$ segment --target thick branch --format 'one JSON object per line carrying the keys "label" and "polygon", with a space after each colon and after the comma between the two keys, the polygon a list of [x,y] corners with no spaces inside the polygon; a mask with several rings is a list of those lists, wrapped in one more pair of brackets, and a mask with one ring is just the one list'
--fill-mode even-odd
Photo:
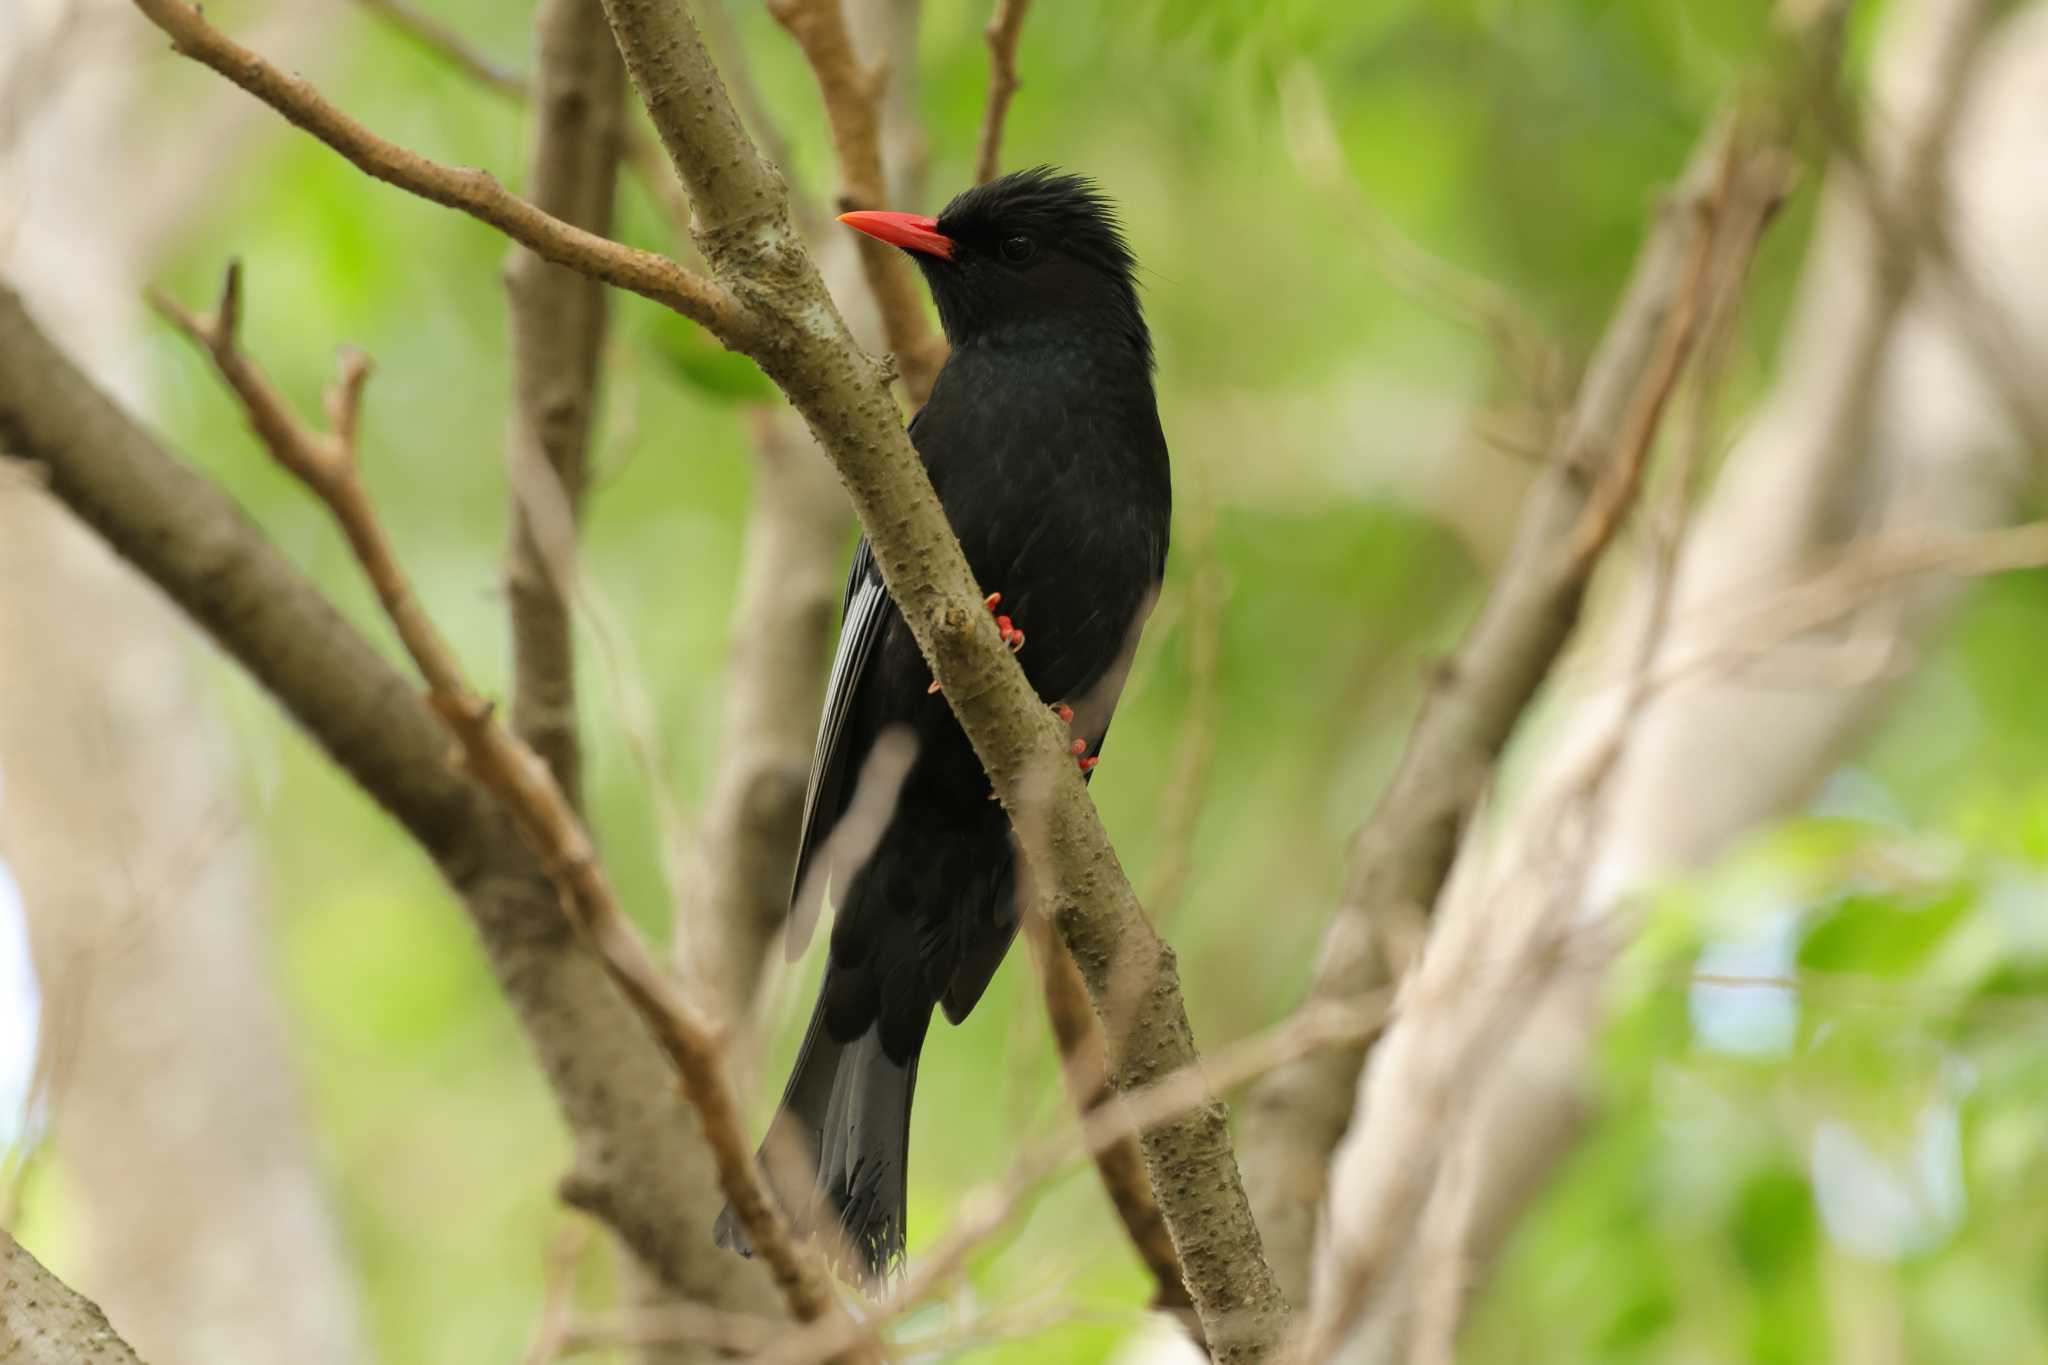
{"label": "thick branch", "polygon": [[[218,35],[179,0],[135,0],[189,51],[259,93],[371,169],[497,222],[538,250],[580,241],[587,249],[549,257],[616,282],[648,283],[653,269],[662,287],[647,290],[753,357],[788,396],[841,472],[893,597],[1025,842],[1027,865],[1073,950],[1098,1011],[1128,983],[1133,1017],[1111,1037],[1111,1077],[1119,1092],[1194,1061],[1196,1052],[1171,953],[1146,921],[1066,749],[1066,736],[1001,640],[879,372],[856,347],[794,228],[786,186],[750,143],[689,15],[666,0],[605,0],[628,70],[696,207],[699,243],[720,284],[709,285],[646,253],[627,253],[561,225],[483,179],[435,166],[370,137],[310,92]],[[1265,1264],[1220,1105],[1211,1103],[1144,1131],[1140,1143],[1208,1339],[1223,1362],[1263,1358],[1280,1340],[1286,1307]]]}
{"label": "thick branch", "polygon": [[[1570,636],[1599,556],[1632,499],[1662,405],[1694,332],[1696,294],[1714,225],[1710,209],[1727,150],[1726,129],[1714,136],[1654,226],[1523,518],[1513,547],[1476,622],[1424,703],[1393,779],[1354,841],[1344,896],[1325,941],[1310,997],[1338,1001],[1382,987],[1399,975],[1382,936],[1429,914],[1447,876],[1458,840],[1510,735]],[[1302,1294],[1332,1152],[1349,1119],[1363,1049],[1322,1054],[1282,1069],[1255,1088],[1246,1128],[1259,1215],[1288,1290]]]}
{"label": "thick branch", "polygon": [[44,338],[13,293],[0,288],[0,450],[34,462],[49,490],[214,637],[429,854],[469,909],[496,974],[549,1077],[576,1146],[578,1200],[607,1220],[652,1272],[682,1295],[759,1310],[772,1304],[760,1272],[733,1258],[705,1258],[700,1246],[718,1204],[695,1114],[674,1090],[671,1071],[563,915],[546,871],[496,801],[446,764],[447,733],[411,683],[390,666],[219,489],[168,454],[106,399]]}
{"label": "thick branch", "polygon": [[[507,458],[511,501],[507,568],[513,660],[510,714],[512,729],[546,761],[573,806],[581,808],[581,749],[576,712],[575,659],[569,601],[606,318],[606,292],[597,281],[515,246],[506,267],[512,358],[512,424]],[[620,150],[625,75],[598,0],[545,0],[534,18],[537,56],[527,190],[535,207],[597,234],[609,232]]]}
{"label": "thick branch", "polygon": [[[1027,865],[1071,948],[1099,1012],[1120,990],[1119,972],[1133,985],[1131,1018],[1110,1038],[1110,1076],[1120,1093],[1196,1060],[1172,953],[1146,922],[1068,753],[1062,728],[1033,692],[1000,638],[878,373],[863,361],[791,225],[785,187],[749,144],[687,13],[658,0],[605,0],[627,65],[697,206],[705,257],[751,309],[776,322],[754,355],[806,419],[844,478],[892,594],[1021,834]],[[1210,1103],[1144,1131],[1141,1146],[1207,1336],[1221,1361],[1253,1360],[1268,1354],[1281,1334],[1286,1309],[1263,1260],[1220,1105]]]}
{"label": "thick branch", "polygon": [[198,10],[181,0],[134,0],[139,9],[171,37],[176,50],[208,66],[268,104],[374,178],[472,216],[496,228],[545,259],[654,300],[702,324],[730,346],[751,337],[754,322],[725,289],[658,254],[627,246],[568,223],[509,192],[486,172],[438,163],[376,136],[321,96],[308,82],[285,73],[208,25]]}
{"label": "thick branch", "polygon": [[[842,212],[885,207],[886,185],[881,140],[881,115],[890,73],[887,64],[864,65],[855,47],[842,0],[770,0],[769,11],[797,41],[816,79],[832,132],[841,178],[838,206]],[[948,350],[943,339],[932,331],[910,260],[902,251],[863,233],[857,241],[862,270],[877,307],[886,346],[893,356],[913,405],[924,403]]]}
{"label": "thick branch", "polygon": [[407,651],[428,685],[429,701],[460,746],[465,767],[504,804],[541,857],[567,909],[671,1063],[702,1120],[722,1189],[797,1317],[808,1322],[825,1316],[837,1307],[819,1263],[798,1246],[755,1166],[718,1027],[685,999],[658,965],[618,902],[591,837],[544,761],[497,720],[494,708],[470,686],[460,662],[420,603],[375,513],[360,475],[357,436],[361,397],[369,372],[368,358],[350,351],[326,402],[329,431],[316,432],[299,423],[258,368],[237,347],[238,271],[231,267],[219,310],[211,319],[198,319],[160,299],[157,306],[213,358],[269,452],[324,502],[345,535]]}
{"label": "thick branch", "polygon": [[59,1281],[5,1231],[0,1228],[0,1358],[15,1365],[141,1365],[134,1351],[114,1330],[98,1306]]}

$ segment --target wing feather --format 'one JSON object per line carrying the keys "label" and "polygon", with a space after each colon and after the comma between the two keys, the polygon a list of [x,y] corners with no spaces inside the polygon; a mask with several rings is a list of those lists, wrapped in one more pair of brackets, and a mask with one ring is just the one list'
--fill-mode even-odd
{"label": "wing feather", "polygon": [[841,630],[830,672],[803,812],[799,848],[793,879],[786,953],[792,961],[802,954],[815,927],[827,869],[812,867],[846,804],[848,779],[859,771],[863,754],[853,751],[858,739],[847,726],[856,697],[886,623],[888,599],[866,538],[861,539],[850,568]]}

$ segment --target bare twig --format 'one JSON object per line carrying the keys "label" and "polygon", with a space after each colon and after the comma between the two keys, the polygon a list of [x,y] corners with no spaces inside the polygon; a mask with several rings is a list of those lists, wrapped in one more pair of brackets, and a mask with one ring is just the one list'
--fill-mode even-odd
{"label": "bare twig", "polygon": [[[1879,163],[1852,134],[1839,93],[1826,90],[1816,101],[1834,156],[1830,171],[1856,194],[1877,235],[1870,341],[1858,353],[1865,384],[1876,384],[1875,365],[1923,266],[1930,266],[1957,334],[2037,459],[2048,453],[2048,402],[2038,386],[2039,360],[2012,321],[2005,301],[1988,290],[1965,260],[1956,237],[1955,207],[1947,176],[1948,149],[1961,122],[1971,87],[1964,75],[1973,67],[1990,30],[1993,6],[1985,0],[1960,0],[1922,10],[1918,37],[1929,57],[1926,71],[1898,93],[1901,109],[1874,108],[1873,117],[1890,115],[1899,128],[1896,151]],[[1861,392],[1844,398],[1843,413],[1869,410],[1850,406]]]}
{"label": "bare twig", "polygon": [[1394,1004],[1392,992],[1383,992],[1345,1003],[1311,1003],[1267,1031],[1219,1049],[1193,1065],[1169,1073],[1121,1097],[1120,1103],[1100,1105],[1084,1112],[1080,1124],[1024,1149],[1001,1182],[967,1194],[949,1232],[922,1258],[867,1322],[838,1321],[814,1324],[788,1335],[752,1365],[812,1365],[856,1343],[864,1335],[874,1341],[887,1324],[928,1299],[959,1272],[973,1252],[1003,1231],[1035,1189],[1082,1155],[1098,1157],[1135,1134],[1213,1102],[1210,1097],[1244,1084],[1292,1060],[1375,1036],[1385,1025]]}
{"label": "bare twig", "polygon": [[700,1116],[717,1164],[720,1185],[798,1318],[812,1322],[837,1310],[818,1261],[799,1247],[759,1177],[727,1067],[720,1031],[677,993],[620,907],[587,831],[545,763],[498,721],[493,707],[472,689],[456,657],[417,600],[375,514],[361,479],[357,446],[360,406],[371,363],[359,352],[345,351],[339,379],[326,393],[327,432],[304,427],[260,370],[237,348],[241,272],[231,265],[216,314],[202,320],[161,295],[152,300],[165,317],[207,352],[237,396],[260,440],[275,458],[328,506],[429,689],[429,700],[461,747],[465,767],[504,801],[556,879],[563,903],[673,1064]]}
{"label": "bare twig", "polygon": [[368,175],[486,222],[543,258],[659,302],[704,325],[729,345],[753,339],[756,322],[724,285],[692,273],[664,256],[618,243],[557,218],[507,190],[486,172],[438,163],[376,136],[328,101],[308,82],[287,74],[210,26],[186,0],[133,0],[139,10],[171,37],[176,50],[216,70],[334,149]]}
{"label": "bare twig", "polygon": [[577,1270],[589,1242],[589,1225],[579,1220],[565,1224],[551,1241],[547,1251],[543,1305],[533,1340],[523,1359],[523,1365],[549,1365],[564,1354],[569,1337]]}
{"label": "bare twig", "polygon": [[[1786,188],[1786,164],[1773,149],[1746,148],[1731,162],[1732,125],[1718,125],[1655,225],[1526,511],[1513,548],[1481,613],[1419,714],[1396,774],[1354,842],[1344,897],[1324,945],[1311,998],[1336,999],[1383,985],[1399,973],[1380,940],[1383,924],[1414,923],[1434,907],[1462,833],[1498,755],[1572,633],[1598,554],[1630,501],[1678,362],[1690,346],[1712,240],[1739,213],[1720,193],[1740,186],[1744,213],[1768,214]],[[1256,1089],[1245,1135],[1261,1222],[1287,1286],[1297,1298],[1306,1289],[1309,1256],[1330,1153],[1349,1120],[1361,1052],[1334,1052],[1278,1071]]]}
{"label": "bare twig", "polygon": [[1368,195],[1351,172],[1331,118],[1323,86],[1313,67],[1304,61],[1285,74],[1280,84],[1287,148],[1304,180],[1331,197],[1390,283],[1405,294],[1492,341],[1505,367],[1533,399],[1547,407],[1561,406],[1569,394],[1559,392],[1569,372],[1561,349],[1521,301],[1492,281],[1473,275],[1430,251],[1405,234]]}
{"label": "bare twig", "polygon": [[[362,7],[381,17],[395,30],[501,98],[521,105],[533,98],[532,88],[524,75],[492,59],[457,30],[406,0],[356,0]],[[619,125],[620,158],[669,220],[679,242],[688,243],[691,226],[690,207],[658,147],[641,125],[625,121]],[[534,200],[545,209],[545,199],[535,190]]]}
{"label": "bare twig", "polygon": [[[1017,829],[1026,832],[1024,863],[1067,942],[1100,1012],[1122,973],[1138,983],[1128,1024],[1110,1040],[1110,1076],[1120,1093],[1193,1062],[1197,1055],[1172,953],[1146,921],[1067,750],[1063,728],[1032,689],[999,635],[878,373],[859,364],[857,351],[795,234],[780,179],[751,146],[686,13],[660,0],[605,0],[627,64],[697,209],[707,258],[726,280],[750,279],[748,304],[775,317],[777,344],[750,351],[789,397],[840,470],[892,597]],[[1210,1104],[1140,1133],[1140,1145],[1206,1335],[1220,1362],[1255,1361],[1271,1351],[1283,1331],[1286,1305],[1266,1266],[1221,1107]]]}
{"label": "bare twig", "polygon": [[407,0],[355,0],[358,5],[384,19],[391,28],[409,38],[423,50],[444,61],[490,91],[514,103],[524,103],[530,94],[527,80],[518,71],[489,56],[453,26]]}
{"label": "bare twig", "polygon": [[1016,61],[1016,52],[1024,22],[1030,7],[1030,0],[996,0],[995,11],[983,32],[990,52],[991,67],[987,101],[979,138],[976,162],[976,181],[983,184],[1000,174],[1002,142],[1009,106],[1020,84]]}
{"label": "bare twig", "polygon": [[[1879,228],[1866,313],[1849,335],[1853,349],[1841,361],[1852,381],[1831,390],[1833,405],[1821,424],[1834,435],[1822,455],[1824,473],[1810,484],[1813,491],[1802,511],[1811,538],[1839,539],[1844,508],[1820,495],[1848,481],[1851,465],[1868,446],[1878,405],[1875,400],[1886,370],[1883,361],[1919,275],[1923,243],[1945,238],[1946,158],[1967,89],[1962,76],[1980,48],[1991,6],[1988,0],[1959,0],[1921,12],[1937,20],[1923,39],[1931,56],[1927,79],[1911,92],[1915,105],[1903,111],[1895,174],[1889,194],[1851,158],[1842,162]],[[1838,92],[1824,85],[1812,95],[1812,103],[1840,146],[1853,145],[1839,132]]]}
{"label": "bare twig", "polygon": [[[1068,751],[1065,733],[1003,643],[876,366],[864,363],[795,228],[786,186],[748,138],[688,11],[663,0],[603,0],[628,70],[694,206],[698,243],[720,284],[710,285],[662,259],[569,234],[602,279],[630,279],[755,359],[802,415],[841,473],[893,599],[1015,825],[1034,832],[1025,858],[1099,1008],[1121,978],[1137,981],[1129,1025],[1110,1040],[1111,1079],[1121,1093],[1197,1057],[1173,954],[1146,921]],[[1207,1105],[1142,1132],[1140,1143],[1207,1336],[1224,1365],[1261,1358],[1279,1342],[1287,1309],[1264,1259],[1220,1105]],[[475,210],[564,263],[581,264],[564,245],[565,228],[483,179],[463,176],[372,138],[301,86],[217,34],[180,0],[134,0],[188,52],[255,90],[369,167],[440,201]]]}
{"label": "bare twig", "polygon": [[[769,11],[798,43],[816,79],[831,129],[842,179],[838,202],[841,212],[883,207],[886,185],[881,144],[881,113],[889,72],[885,65],[865,65],[855,48],[842,0],[770,0]],[[877,305],[885,341],[914,406],[924,403],[946,355],[946,343],[930,326],[913,268],[904,252],[863,234],[857,243],[865,279]]]}
{"label": "bare twig", "polygon": [[[513,367],[511,437],[507,454],[511,508],[507,576],[513,660],[510,718],[513,731],[546,762],[571,805],[581,810],[581,758],[573,629],[569,607],[574,556],[587,473],[587,454],[607,322],[605,289],[590,277],[548,263],[522,246],[512,249],[506,276]],[[609,233],[618,163],[625,75],[598,0],[545,0],[536,13],[536,114],[529,152],[528,191],[536,208],[600,235]],[[380,8],[401,0],[372,0]]]}
{"label": "bare twig", "polygon": [[[1067,1092],[1076,1112],[1084,1120],[1098,1107],[1117,1102],[1106,1073],[1106,1046],[1085,985],[1066,948],[1038,916],[1026,916],[1024,926],[1032,950]],[[1199,1342],[1201,1330],[1186,1289],[1178,1257],[1155,1198],[1134,1136],[1126,1135],[1095,1150],[1097,1172],[1113,1208],[1156,1285],[1151,1307],[1180,1316]]]}
{"label": "bare twig", "polygon": [[721,750],[689,863],[691,888],[676,936],[677,963],[700,988],[724,998],[722,1017],[737,1027],[761,974],[769,945],[785,922],[807,778],[831,646],[831,627],[842,589],[851,518],[829,468],[803,430],[782,411],[763,409],[753,414],[753,486],[743,541],[727,663]]}
{"label": "bare twig", "polygon": [[574,1147],[573,1192],[632,1248],[638,1261],[679,1292],[728,1306],[770,1313],[778,1302],[763,1266],[703,1254],[703,1233],[720,1203],[711,1158],[666,1060],[565,915],[548,873],[499,800],[448,763],[448,733],[411,678],[390,663],[215,485],[144,432],[50,343],[15,294],[0,286],[0,430],[15,469],[36,472],[36,482],[161,590],[263,687],[326,755],[397,821],[440,871],[471,921],[495,977],[545,1073]]}
{"label": "bare twig", "polygon": [[1182,900],[1192,868],[1200,819],[1209,794],[1222,718],[1221,645],[1227,590],[1224,565],[1215,543],[1214,508],[1202,499],[1181,537],[1183,561],[1190,563],[1184,623],[1189,681],[1187,713],[1182,723],[1179,742],[1161,794],[1157,828],[1158,855],[1146,903],[1156,922],[1167,923]]}

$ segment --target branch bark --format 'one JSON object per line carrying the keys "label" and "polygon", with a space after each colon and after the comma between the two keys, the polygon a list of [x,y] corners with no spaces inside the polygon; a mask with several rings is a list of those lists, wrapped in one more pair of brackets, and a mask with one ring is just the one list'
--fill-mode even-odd
{"label": "branch bark", "polygon": [[[657,0],[605,0],[628,68],[698,209],[699,240],[716,275],[772,325],[769,339],[750,352],[790,398],[841,471],[891,592],[1024,840],[1027,864],[1075,955],[1098,1011],[1119,992],[1118,971],[1135,974],[1132,1018],[1111,1037],[1110,1076],[1121,1093],[1196,1060],[1172,953],[1147,923],[1068,754],[1057,722],[1034,694],[1000,639],[877,371],[862,361],[792,226],[782,181],[750,145],[688,15]],[[1278,1344],[1286,1307],[1265,1265],[1219,1103],[1210,1102],[1143,1132],[1140,1143],[1207,1336],[1221,1361],[1259,1360]]]}
{"label": "branch bark", "polygon": [[703,1256],[702,1245],[718,1203],[697,1118],[673,1087],[669,1068],[562,913],[548,873],[493,797],[446,765],[446,734],[415,688],[351,627],[224,494],[166,452],[113,405],[48,342],[12,292],[0,287],[0,447],[38,467],[49,490],[215,638],[430,855],[469,910],[502,987],[544,1067],[576,1146],[576,1169],[565,1186],[576,1202],[604,1219],[667,1286],[690,1297],[761,1311],[773,1303],[760,1270],[735,1258]]}
{"label": "branch bark", "polygon": [[[1714,226],[1707,212],[1729,143],[1725,125],[1710,136],[1678,189],[1662,207],[1522,518],[1513,546],[1478,617],[1424,702],[1393,778],[1353,842],[1345,891],[1323,945],[1310,999],[1339,1001],[1385,987],[1402,974],[1400,940],[1414,942],[1441,892],[1462,834],[1508,739],[1571,636],[1594,568],[1637,487],[1639,471],[1682,351],[1688,283]],[[1348,1125],[1365,1049],[1311,1056],[1276,1072],[1254,1089],[1245,1131],[1257,1212],[1285,1289],[1299,1301],[1306,1289],[1331,1154]]]}
{"label": "branch bark", "polygon": [[738,1027],[761,976],[770,945],[784,926],[806,785],[831,647],[831,628],[839,602],[851,517],[829,467],[807,435],[779,410],[754,413],[753,490],[744,537],[723,711],[723,742],[693,861],[693,891],[677,936],[676,958],[698,990],[717,994],[724,1006],[719,1016]]}
{"label": "branch bark", "polygon": [[307,81],[287,74],[210,26],[195,7],[182,0],[133,0],[140,11],[172,38],[175,50],[214,69],[341,154],[369,176],[484,221],[547,260],[642,295],[706,326],[729,346],[753,335],[753,322],[728,291],[660,255],[621,244],[561,220],[508,191],[487,172],[438,163],[376,136],[322,97]]}
{"label": "branch bark", "polygon": [[1016,63],[1016,51],[1031,0],[997,0],[995,11],[983,32],[990,54],[990,79],[986,106],[978,144],[976,183],[987,183],[1000,173],[1002,141],[1010,104],[1020,84]]}
{"label": "branch bark", "polygon": [[4,1230],[0,1229],[0,1308],[0,1359],[14,1365],[139,1365],[139,1359],[97,1306],[59,1281]]}
{"label": "branch bark", "polygon": [[[1105,1041],[1080,973],[1065,945],[1052,936],[1043,920],[1034,916],[1025,921],[1068,1096],[1084,1126],[1097,1109],[1116,1100],[1107,1075]],[[1203,1341],[1175,1248],[1154,1195],[1135,1136],[1126,1132],[1093,1148],[1096,1170],[1112,1207],[1156,1286],[1150,1307],[1180,1317],[1199,1345]]]}
{"label": "branch bark", "polygon": [[[570,597],[607,310],[604,287],[591,277],[548,263],[525,247],[514,247],[505,268],[512,353],[512,421],[507,457],[511,507],[507,570],[513,662],[510,716],[513,731],[546,761],[573,808],[582,809],[580,737],[576,709],[576,672]],[[599,235],[609,234],[621,146],[625,73],[598,0],[544,0],[535,18],[536,60],[527,192],[538,209]]]}
{"label": "branch bark", "polygon": [[[891,74],[888,61],[863,62],[855,46],[842,0],[770,0],[769,11],[797,42],[817,82],[833,138],[841,179],[838,207],[843,212],[885,207],[886,187],[881,133],[884,101]],[[913,406],[922,406],[948,353],[945,341],[932,330],[912,264],[902,251],[863,233],[856,242],[863,273],[876,304],[886,347],[895,357],[900,375]]]}
{"label": "branch bark", "polygon": [[[538,251],[622,285],[630,280],[754,358],[790,399],[841,472],[893,597],[1025,842],[1027,867],[1074,954],[1098,1011],[1131,980],[1132,1017],[1111,1036],[1111,1079],[1121,1093],[1197,1058],[1172,954],[1146,921],[1066,749],[1066,736],[1002,643],[878,370],[854,345],[794,227],[785,185],[748,139],[689,14],[662,0],[606,0],[606,10],[630,73],[697,211],[697,239],[717,282],[702,281],[657,256],[629,252],[559,223],[482,178],[448,170],[371,137],[311,91],[215,33],[182,0],[134,0],[178,45],[273,104],[369,170],[498,224]],[[1258,1360],[1278,1345],[1287,1310],[1263,1257],[1220,1105],[1212,1102],[1144,1131],[1140,1144],[1207,1336],[1221,1361]]]}
{"label": "branch bark", "polygon": [[[1627,920],[1631,898],[1664,875],[1715,858],[1752,830],[1798,807],[1885,714],[1913,673],[1897,663],[1925,657],[1955,613],[1963,575],[2016,571],[2048,552],[2048,527],[2012,525],[2040,480],[2027,420],[1999,408],[2002,382],[1928,268],[1898,309],[1886,301],[1898,265],[1858,166],[1832,165],[1773,390],[1729,458],[1686,546],[1673,589],[1672,625],[1653,664],[1659,679],[1611,776],[1610,814],[1590,846],[1578,921]],[[2048,228],[2048,186],[2013,183],[2006,169],[2048,137],[2048,110],[2036,96],[2048,44],[2048,6],[2022,11],[1977,52],[1986,15],[1974,0],[1919,0],[1888,10],[1874,49],[1870,165],[1884,168],[1878,194],[1889,199],[1912,173],[1954,184],[1954,232],[1982,246],[1985,277],[1997,280],[2022,338],[2048,339],[2048,270],[2036,246]],[[1572,970],[1524,1005],[1516,1041],[1470,1091],[1468,1127],[1479,1143],[1478,1186],[1458,1258],[1479,1280],[1529,1204],[1576,1141],[1591,1107],[1590,1066],[1601,1020],[1599,971]],[[1627,646],[1648,605],[1639,599],[1614,614],[1597,662],[1532,760],[1532,778],[1502,814],[1486,878],[1499,887],[1549,876],[1547,852],[1529,832],[1613,728],[1619,701],[1609,660]],[[1813,656],[1859,643],[1880,661],[1814,675]]]}
{"label": "branch bark", "polygon": [[345,351],[337,381],[326,393],[327,431],[309,429],[294,416],[265,375],[238,349],[239,270],[230,266],[219,309],[209,319],[196,318],[164,299],[157,306],[182,331],[209,353],[271,455],[325,504],[344,534],[409,655],[427,683],[429,702],[458,744],[465,769],[501,800],[542,860],[569,915],[590,941],[606,971],[671,1062],[702,1122],[720,1186],[796,1316],[809,1323],[837,1309],[819,1259],[799,1246],[766,1189],[745,1134],[720,1031],[714,1022],[684,999],[661,970],[618,902],[590,835],[546,763],[496,718],[494,707],[470,685],[458,659],[422,607],[380,523],[361,479],[358,438],[361,401],[371,366],[361,352]]}

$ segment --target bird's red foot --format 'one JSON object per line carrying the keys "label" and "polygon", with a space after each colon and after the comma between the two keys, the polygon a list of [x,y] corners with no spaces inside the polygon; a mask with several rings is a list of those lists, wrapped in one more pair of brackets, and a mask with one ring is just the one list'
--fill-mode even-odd
{"label": "bird's red foot", "polygon": [[[1078,768],[1084,773],[1091,771],[1100,761],[1099,756],[1086,756],[1087,743],[1085,739],[1075,738],[1069,746],[1069,753],[1076,758]],[[1052,707],[1055,714],[1063,724],[1071,725],[1074,715],[1073,709],[1065,703],[1055,703]]]}
{"label": "bird's red foot", "polygon": [[[1010,617],[1006,615],[996,614],[995,621],[1002,639],[1013,654],[1019,652],[1025,643],[1025,635],[1021,628],[1016,627]],[[1002,599],[1001,592],[992,592],[985,598],[985,605],[992,614],[996,613]]]}
{"label": "bird's red foot", "polygon": [[[1003,597],[1000,592],[991,592],[985,599],[984,606],[994,615],[1001,639],[1014,655],[1021,650],[1025,642],[1025,633],[1014,624],[1011,617],[996,613]],[[942,686],[935,678],[927,689],[928,696],[942,693]]]}

